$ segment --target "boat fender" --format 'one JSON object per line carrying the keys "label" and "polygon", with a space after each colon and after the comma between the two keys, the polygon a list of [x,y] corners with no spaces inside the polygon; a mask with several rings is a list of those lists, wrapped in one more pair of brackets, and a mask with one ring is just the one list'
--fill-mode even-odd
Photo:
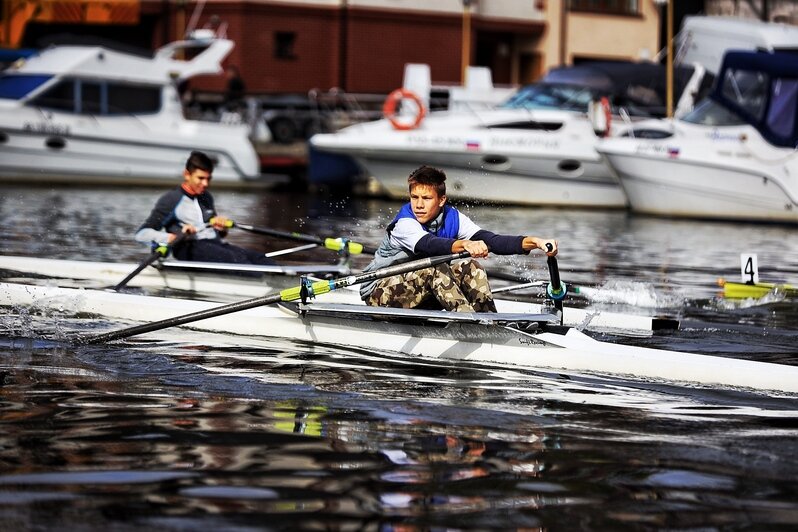
{"label": "boat fender", "polygon": [[609,100],[606,96],[602,96],[598,102],[591,101],[589,105],[589,116],[595,132],[603,137],[607,137],[610,135],[612,116]]}
{"label": "boat fender", "polygon": [[[383,114],[385,118],[389,120],[393,127],[398,130],[409,130],[417,128],[422,121],[426,113],[425,107],[420,97],[414,92],[403,88],[399,88],[391,92],[387,97],[383,106]],[[397,114],[397,107],[400,102],[406,99],[411,100],[415,105],[416,111],[411,121],[401,120]]]}

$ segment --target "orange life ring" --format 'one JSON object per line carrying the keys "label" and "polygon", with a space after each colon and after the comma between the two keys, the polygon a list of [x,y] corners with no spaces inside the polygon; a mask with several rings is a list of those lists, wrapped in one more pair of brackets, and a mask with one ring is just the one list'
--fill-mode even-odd
{"label": "orange life ring", "polygon": [[[388,119],[394,128],[398,130],[409,130],[417,128],[423,119],[426,113],[425,107],[420,97],[412,91],[403,88],[399,88],[391,92],[387,97],[383,106],[383,116]],[[400,121],[396,113],[397,105],[404,99],[412,100],[415,104],[417,109],[412,121]]]}
{"label": "orange life ring", "polygon": [[602,136],[606,137],[610,136],[611,121],[612,117],[610,103],[606,96],[602,96],[600,99],[600,104],[604,113],[605,117],[606,127]]}

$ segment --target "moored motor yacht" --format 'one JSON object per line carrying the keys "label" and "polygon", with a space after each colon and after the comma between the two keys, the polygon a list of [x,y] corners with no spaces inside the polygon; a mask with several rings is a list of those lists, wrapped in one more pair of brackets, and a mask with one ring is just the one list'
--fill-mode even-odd
{"label": "moored motor yacht", "polygon": [[[593,147],[598,139],[596,122],[590,119],[589,111],[602,97],[607,99],[606,115],[613,113],[617,121],[600,129],[614,131],[627,127],[618,117],[619,112],[633,119],[664,115],[665,74],[662,66],[650,63],[607,62],[552,70],[541,82],[522,88],[504,104],[493,109],[472,111],[463,110],[434,112],[421,120],[412,120],[412,128],[391,117],[348,127],[336,133],[315,135],[311,140],[311,175],[314,165],[329,165],[332,157],[351,157],[394,198],[405,198],[407,193],[407,176],[421,164],[433,165],[445,170],[449,178],[447,196],[500,203],[594,207],[625,207],[626,199],[610,168]],[[677,74],[678,95],[689,99],[700,83],[704,69],[682,67]]]}
{"label": "moored motor yacht", "polygon": [[597,147],[616,170],[634,211],[659,215],[769,222],[798,222],[798,56],[790,53],[745,52],[737,51],[727,53],[715,86],[709,97],[700,103],[692,113],[668,123],[639,124],[623,137],[604,139]]}
{"label": "moored motor yacht", "polygon": [[258,158],[248,137],[250,128],[240,124],[226,124],[186,119],[176,85],[196,75],[221,73],[221,63],[235,45],[232,41],[201,33],[197,38],[169,44],[157,50],[153,57],[142,57],[99,46],[52,46],[29,58],[15,63],[0,75],[0,176],[5,182],[62,181],[77,183],[134,184],[174,183],[181,175],[186,158],[191,150],[204,150],[217,164],[213,179],[217,185],[242,185],[259,183],[260,171]]}

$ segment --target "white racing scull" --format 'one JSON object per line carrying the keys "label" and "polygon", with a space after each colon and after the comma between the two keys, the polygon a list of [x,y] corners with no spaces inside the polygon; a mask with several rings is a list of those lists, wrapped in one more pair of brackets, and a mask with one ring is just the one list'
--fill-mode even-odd
{"label": "white racing scull", "polygon": [[[334,265],[274,266],[243,265],[165,260],[145,269],[129,282],[127,286],[155,290],[171,289],[197,292],[205,296],[222,295],[227,299],[231,297],[257,297],[295,285],[299,276],[322,277],[326,275],[341,276],[351,273],[347,267]],[[65,286],[89,288],[110,288],[137,266],[132,263],[115,263],[8,256],[0,256],[0,270],[24,274],[17,277],[6,276],[6,280],[30,282],[25,276],[35,275],[43,278],[48,285],[59,283]],[[563,324],[600,332],[618,332],[630,334],[645,334],[658,330],[678,328],[678,321],[674,319],[570,307],[563,307]],[[548,312],[548,307],[538,304],[496,298],[497,309],[504,313],[525,313],[536,314]],[[356,290],[338,290],[325,295],[325,300],[363,305]]]}
{"label": "white racing scull", "polygon": [[[331,264],[283,265],[277,266],[216,263],[168,259],[157,262],[146,268],[128,282],[126,286],[160,290],[165,289],[182,290],[209,294],[222,293],[226,295],[250,297],[293,286],[301,275],[319,277],[348,275],[351,271],[348,266]],[[89,281],[92,287],[112,287],[138,266],[133,263],[118,263],[53,259],[17,256],[0,256],[0,270],[44,277],[50,279]]]}
{"label": "white racing scull", "polygon": [[[338,303],[311,302],[307,304],[283,303],[243,310],[190,323],[193,329],[237,335],[270,337],[372,350],[397,352],[409,355],[584,374],[613,375],[672,383],[685,383],[798,393],[798,367],[792,366],[607,343],[594,340],[574,328],[560,326],[558,317],[550,314],[486,313],[469,314],[434,311],[376,308]],[[0,282],[0,306],[30,306],[67,315],[87,315],[118,319],[149,322],[216,308],[219,304],[213,302],[124,294],[107,291],[40,286]]]}

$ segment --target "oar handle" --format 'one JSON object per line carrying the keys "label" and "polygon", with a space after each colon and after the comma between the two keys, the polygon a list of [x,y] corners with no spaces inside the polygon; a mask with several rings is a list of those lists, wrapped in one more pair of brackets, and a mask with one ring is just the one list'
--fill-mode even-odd
{"label": "oar handle", "polygon": [[[564,299],[567,292],[567,288],[561,280],[557,260],[555,256],[548,256],[547,261],[551,281],[547,288],[547,295],[554,301],[554,305],[557,310],[562,311],[563,309],[562,300]],[[552,244],[546,243],[547,252],[551,252],[553,248]]]}

